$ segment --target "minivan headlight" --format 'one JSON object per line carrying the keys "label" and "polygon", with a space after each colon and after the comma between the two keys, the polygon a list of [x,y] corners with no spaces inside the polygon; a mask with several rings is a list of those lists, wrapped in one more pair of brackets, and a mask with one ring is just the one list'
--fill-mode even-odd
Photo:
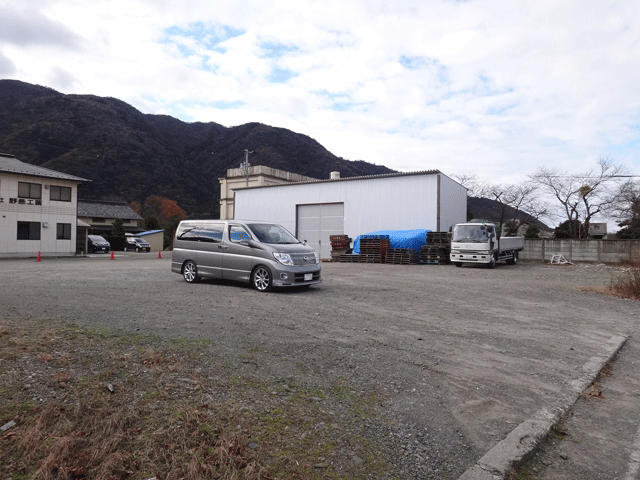
{"label": "minivan headlight", "polygon": [[286,266],[294,266],[294,263],[290,255],[291,254],[275,252],[274,251],[273,255],[280,263]]}

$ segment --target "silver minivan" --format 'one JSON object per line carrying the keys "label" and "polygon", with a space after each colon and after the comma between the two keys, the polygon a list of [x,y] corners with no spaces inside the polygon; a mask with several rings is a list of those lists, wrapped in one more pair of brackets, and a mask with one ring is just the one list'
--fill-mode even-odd
{"label": "silver minivan", "polygon": [[256,290],[263,292],[269,291],[271,287],[308,286],[321,283],[321,269],[318,255],[313,248],[299,241],[283,227],[274,223],[255,221],[223,220],[184,220],[179,224],[174,238],[171,271],[182,275],[186,282],[193,283],[202,278],[216,278],[250,282]]}

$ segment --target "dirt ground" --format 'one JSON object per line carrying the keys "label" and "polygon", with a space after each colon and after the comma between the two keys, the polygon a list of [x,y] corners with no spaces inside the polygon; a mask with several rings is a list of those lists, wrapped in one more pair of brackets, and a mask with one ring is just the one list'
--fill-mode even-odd
{"label": "dirt ground", "polygon": [[56,319],[77,324],[161,337],[211,340],[217,356],[264,379],[291,379],[298,382],[343,380],[378,397],[395,444],[399,446],[399,478],[456,478],[517,425],[545,406],[553,406],[582,367],[614,334],[637,336],[640,304],[582,289],[607,285],[619,269],[599,264],[556,266],[526,263],[492,269],[431,265],[323,264],[323,283],[307,291],[287,290],[259,293],[244,285],[212,280],[188,285],[180,276],[170,272],[170,252],[160,259],[153,254],[119,254],[113,262],[106,254],[74,259],[0,260],[0,300],[4,316]]}

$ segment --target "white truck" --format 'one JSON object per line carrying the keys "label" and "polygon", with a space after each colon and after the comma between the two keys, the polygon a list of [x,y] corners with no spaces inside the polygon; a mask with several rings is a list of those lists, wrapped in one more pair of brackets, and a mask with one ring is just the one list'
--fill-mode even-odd
{"label": "white truck", "polygon": [[524,237],[497,237],[495,224],[488,222],[468,223],[456,224],[452,230],[450,261],[459,268],[464,263],[475,263],[484,264],[493,269],[500,260],[512,265],[517,263],[519,254],[524,248]]}

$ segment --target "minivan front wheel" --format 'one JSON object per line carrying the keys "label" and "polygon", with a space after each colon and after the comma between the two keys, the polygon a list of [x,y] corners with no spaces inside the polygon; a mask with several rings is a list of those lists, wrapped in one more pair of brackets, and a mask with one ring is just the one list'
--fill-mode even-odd
{"label": "minivan front wheel", "polygon": [[183,277],[186,282],[190,283],[194,283],[198,281],[197,268],[196,264],[190,260],[183,265]]}
{"label": "minivan front wheel", "polygon": [[261,292],[266,292],[270,290],[272,285],[272,276],[270,271],[267,267],[263,266],[259,266],[254,269],[251,278],[252,284],[255,289]]}

